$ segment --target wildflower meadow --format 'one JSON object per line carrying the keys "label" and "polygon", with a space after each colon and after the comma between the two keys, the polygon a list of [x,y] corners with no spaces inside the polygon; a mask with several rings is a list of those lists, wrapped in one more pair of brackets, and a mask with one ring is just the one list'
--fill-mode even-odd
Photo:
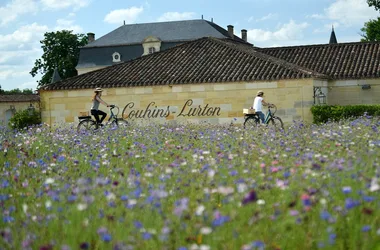
{"label": "wildflower meadow", "polygon": [[229,126],[200,124],[170,125],[155,124],[112,129],[105,128],[93,133],[77,134],[75,126],[51,127],[43,125],[18,132],[1,127],[0,182],[0,249],[114,249],[155,249],[182,250],[235,249],[242,250],[265,249],[343,249],[380,249],[380,203],[379,194],[380,154],[379,117],[364,117],[319,125],[307,125],[297,122],[286,126],[284,132],[265,127],[246,131],[242,125]]}

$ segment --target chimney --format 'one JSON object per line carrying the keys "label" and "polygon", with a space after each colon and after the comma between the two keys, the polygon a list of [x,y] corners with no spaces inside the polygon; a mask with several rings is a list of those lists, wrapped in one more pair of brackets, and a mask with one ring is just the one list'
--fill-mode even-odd
{"label": "chimney", "polygon": [[242,29],[241,31],[241,35],[242,41],[243,39],[246,43],[247,41],[247,30],[246,29]]}
{"label": "chimney", "polygon": [[234,26],[230,25],[227,26],[228,30],[228,33],[231,39],[232,38],[233,40],[234,36]]}
{"label": "chimney", "polygon": [[87,33],[88,39],[88,43],[90,43],[94,41],[95,39],[95,34],[93,33]]}

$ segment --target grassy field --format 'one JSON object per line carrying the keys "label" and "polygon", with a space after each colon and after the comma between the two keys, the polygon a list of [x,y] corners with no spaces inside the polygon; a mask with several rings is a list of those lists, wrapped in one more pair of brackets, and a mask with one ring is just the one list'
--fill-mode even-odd
{"label": "grassy field", "polygon": [[112,130],[104,129],[93,135],[78,135],[73,128],[50,128],[45,126],[18,133],[1,128],[0,137],[2,141],[8,140],[10,144],[5,154],[3,145],[0,157],[1,170],[0,177],[0,203],[2,218],[0,222],[0,249],[173,249],[177,250],[214,249],[303,249],[380,249],[380,215],[379,184],[378,179],[380,172],[380,120],[367,117],[350,121],[308,126],[295,122],[282,133],[266,128],[255,131],[244,131],[241,126],[184,125],[180,126],[158,125]]}

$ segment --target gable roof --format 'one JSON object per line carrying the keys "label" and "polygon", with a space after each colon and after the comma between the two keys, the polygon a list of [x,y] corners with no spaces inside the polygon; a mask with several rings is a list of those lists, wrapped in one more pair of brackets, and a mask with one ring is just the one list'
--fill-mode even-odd
{"label": "gable roof", "polygon": [[322,74],[329,75],[331,79],[349,79],[372,78],[380,78],[380,42],[356,42],[354,43],[344,43],[332,44],[314,45],[298,46],[284,47],[262,48],[255,48],[256,50],[266,54],[309,69],[318,72]]}
{"label": "gable roof", "polygon": [[7,102],[36,102],[40,100],[40,96],[35,94],[12,94],[10,95],[0,95],[0,102],[6,103]]}
{"label": "gable roof", "polygon": [[112,87],[147,86],[155,85],[221,82],[248,81],[256,81],[288,79],[318,77],[323,78],[328,77],[300,67],[282,60],[269,56],[257,51],[253,50],[251,46],[239,43],[229,39],[220,39],[208,37],[196,40],[182,44],[167,50],[145,56],[123,63],[77,76],[41,87],[46,90],[63,89],[85,89],[99,87],[107,88]]}
{"label": "gable roof", "polygon": [[[149,36],[153,36],[157,37],[164,42],[173,42],[193,40],[208,36],[219,38],[229,38],[228,31],[214,23],[202,19],[196,20],[175,21],[165,22],[147,23],[123,25],[109,33],[82,47],[85,48],[111,46],[141,44],[144,39]],[[234,38],[238,41],[246,43],[245,41],[235,35]]]}

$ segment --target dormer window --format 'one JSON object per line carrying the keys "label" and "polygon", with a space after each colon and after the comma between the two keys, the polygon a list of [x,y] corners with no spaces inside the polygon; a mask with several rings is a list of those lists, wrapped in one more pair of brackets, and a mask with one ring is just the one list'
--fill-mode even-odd
{"label": "dormer window", "polygon": [[149,54],[152,54],[156,52],[155,47],[150,47],[149,50]]}
{"label": "dormer window", "polygon": [[144,55],[152,54],[156,52],[159,52],[161,48],[161,40],[158,38],[154,36],[147,36],[142,42],[143,49],[144,53],[141,55],[145,56]]}
{"label": "dormer window", "polygon": [[121,57],[120,53],[116,52],[115,52],[112,54],[113,62],[120,62],[121,61]]}

